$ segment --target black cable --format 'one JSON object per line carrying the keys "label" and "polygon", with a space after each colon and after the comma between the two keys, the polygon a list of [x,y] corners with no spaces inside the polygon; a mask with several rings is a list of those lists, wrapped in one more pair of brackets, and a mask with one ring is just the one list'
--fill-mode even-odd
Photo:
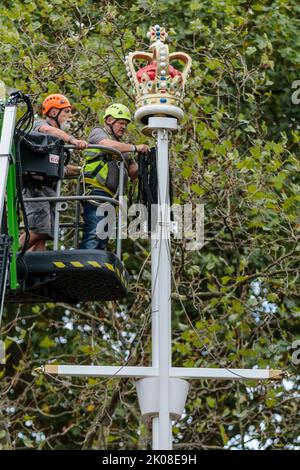
{"label": "black cable", "polygon": [[148,233],[150,233],[152,224],[155,226],[157,221],[151,221],[151,216],[156,215],[151,209],[153,205],[157,205],[158,201],[157,193],[158,189],[157,176],[157,151],[156,147],[152,147],[149,155],[144,154],[140,155],[139,160],[139,180],[138,195],[137,197],[138,201],[145,205],[147,207],[148,215]]}
{"label": "black cable", "polygon": [[[21,251],[18,255],[18,258],[23,257],[28,245],[30,236],[28,222],[22,192],[23,187],[22,170],[20,146],[22,141],[28,134],[32,128],[34,120],[34,113],[30,98],[22,92],[18,91],[11,94],[8,100],[7,106],[16,106],[20,103],[24,102],[26,105],[25,113],[20,117],[16,124],[14,136],[15,142],[16,158],[15,162],[16,166],[16,183],[18,204],[18,208],[20,207],[22,212],[25,228],[25,241]],[[18,220],[19,218],[19,209],[18,211]]]}
{"label": "black cable", "polygon": [[22,258],[25,253],[29,243],[30,236],[28,223],[26,211],[22,192],[23,186],[22,171],[21,154],[20,150],[21,142],[28,134],[32,128],[34,116],[32,106],[29,97],[25,95],[24,100],[27,105],[27,108],[24,114],[19,120],[16,125],[15,133],[16,149],[16,178],[18,197],[18,202],[22,212],[25,228],[25,240],[22,248],[20,254],[19,252],[18,258]]}
{"label": "black cable", "polygon": [[[23,198],[23,182],[22,173],[21,154],[20,150],[21,140],[16,137],[15,141],[16,155],[16,184],[17,190],[18,206],[21,210],[23,218],[25,229],[25,240],[21,250],[19,254],[18,253],[18,258],[22,258],[26,251],[29,243],[30,237],[29,227],[28,222],[25,206]],[[20,218],[18,214],[18,221],[20,225]]]}

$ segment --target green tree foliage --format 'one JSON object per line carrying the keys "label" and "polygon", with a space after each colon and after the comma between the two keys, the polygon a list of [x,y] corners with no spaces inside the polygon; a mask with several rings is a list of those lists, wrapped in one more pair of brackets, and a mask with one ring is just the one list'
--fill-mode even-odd
{"label": "green tree foliage", "polygon": [[[134,96],[124,68],[124,59],[128,51],[148,48],[145,36],[149,26],[158,23],[169,29],[172,50],[184,50],[193,57],[193,67],[185,98],[186,113],[180,132],[173,138],[171,162],[176,203],[205,203],[205,246],[199,251],[187,251],[185,242],[173,242],[173,363],[178,366],[261,367],[281,368],[290,372],[290,379],[281,383],[253,383],[192,381],[184,419],[174,424],[175,448],[247,448],[255,445],[261,448],[290,448],[299,445],[299,421],[296,416],[297,370],[291,359],[293,342],[299,334],[300,301],[299,296],[299,229],[299,131],[297,123],[298,108],[291,101],[293,82],[300,78],[299,3],[295,0],[164,0],[101,1],[83,0],[2,0],[0,8],[0,55],[1,77],[11,87],[19,88],[31,95],[37,112],[42,99],[50,92],[63,92],[72,99],[76,107],[75,133],[86,137],[105,107],[114,100],[120,100],[134,111]],[[150,448],[150,430],[141,422],[132,380],[60,379],[31,373],[34,368],[51,360],[58,363],[149,365],[151,346],[149,241],[125,242],[125,261],[132,278],[131,291],[127,301],[70,306],[64,304],[6,307],[2,330],[8,350],[7,366],[1,372],[0,444],[3,448],[90,449]],[[144,142],[139,129],[132,123],[129,138],[136,142]],[[70,237],[63,240],[68,247]]]}

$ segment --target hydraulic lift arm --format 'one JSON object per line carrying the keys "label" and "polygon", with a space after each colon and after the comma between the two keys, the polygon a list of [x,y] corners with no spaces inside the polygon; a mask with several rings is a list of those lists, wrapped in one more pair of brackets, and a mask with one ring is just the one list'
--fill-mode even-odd
{"label": "hydraulic lift arm", "polygon": [[[0,130],[2,125],[0,144],[0,238],[0,321],[1,323],[2,312],[7,282],[8,271],[10,271],[10,284],[12,289],[16,289],[17,285],[16,255],[18,248],[18,228],[17,221],[16,198],[15,161],[14,157],[13,142],[15,127],[17,108],[15,104],[7,104],[4,108],[4,112],[1,117]],[[7,204],[8,228],[8,233],[3,233],[4,210],[5,200]]]}

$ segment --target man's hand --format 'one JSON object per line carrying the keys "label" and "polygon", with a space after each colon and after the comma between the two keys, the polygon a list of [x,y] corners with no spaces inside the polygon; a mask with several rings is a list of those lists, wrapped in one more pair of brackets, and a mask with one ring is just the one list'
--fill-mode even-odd
{"label": "man's hand", "polygon": [[150,147],[148,145],[144,144],[139,144],[141,145],[137,145],[136,148],[138,153],[150,153]]}
{"label": "man's hand", "polygon": [[75,176],[79,175],[81,171],[81,167],[73,165],[67,165],[65,168],[65,175],[68,176]]}
{"label": "man's hand", "polygon": [[82,150],[86,148],[88,145],[88,143],[87,142],[83,140],[79,140],[74,137],[71,137],[69,141],[70,144],[75,146],[78,150]]}

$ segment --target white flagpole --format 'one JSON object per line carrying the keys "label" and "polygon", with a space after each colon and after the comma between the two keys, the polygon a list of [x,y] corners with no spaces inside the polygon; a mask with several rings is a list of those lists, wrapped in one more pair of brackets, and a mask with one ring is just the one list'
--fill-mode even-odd
{"label": "white flagpole", "polygon": [[158,313],[159,334],[158,338],[159,348],[159,449],[164,450],[172,449],[172,432],[171,434],[172,423],[170,418],[169,395],[169,373],[171,357],[171,274],[170,257],[168,251],[170,236],[169,173],[168,131],[160,128],[157,132],[157,170],[158,192],[158,217],[157,221],[158,255],[159,253],[157,271],[152,273],[152,279],[154,283],[157,275],[157,286],[156,290],[158,297]]}

